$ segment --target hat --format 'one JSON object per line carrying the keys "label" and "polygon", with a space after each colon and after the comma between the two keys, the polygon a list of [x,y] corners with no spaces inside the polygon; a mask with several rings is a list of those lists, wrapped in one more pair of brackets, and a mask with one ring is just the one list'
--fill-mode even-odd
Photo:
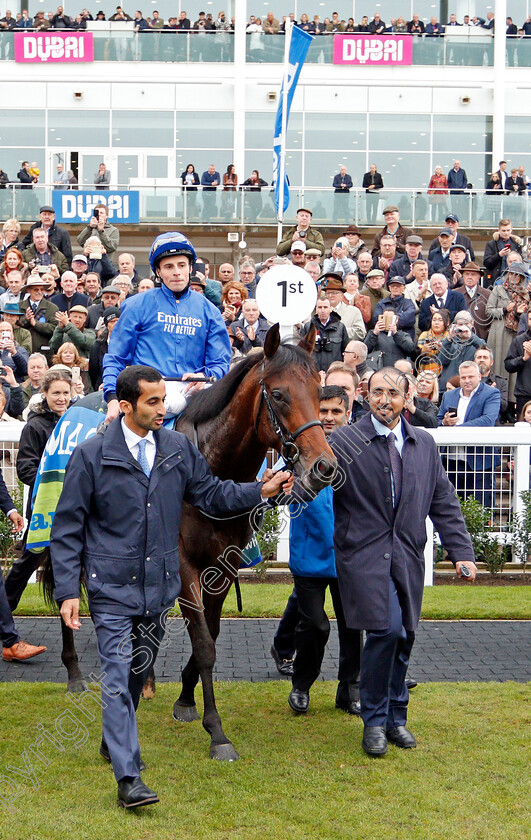
{"label": "hat", "polygon": [[195,285],[199,285],[203,288],[206,288],[206,280],[196,274],[192,274],[190,278],[190,285],[195,284]]}
{"label": "hat", "polygon": [[18,303],[14,302],[6,302],[0,309],[0,314],[16,314],[17,316],[21,314],[20,308]]}
{"label": "hat", "polygon": [[321,257],[321,253],[319,249],[313,248],[308,248],[310,249],[306,249],[306,255],[309,256],[317,256]]}
{"label": "hat", "polygon": [[422,245],[423,241],[421,237],[417,235],[411,235],[406,238],[406,244],[411,244]]}
{"label": "hat", "polygon": [[465,245],[459,243],[455,243],[450,246],[449,252],[459,249],[466,253],[468,249],[467,249]]}
{"label": "hat", "polygon": [[366,278],[367,279],[371,277],[385,277],[385,272],[380,269],[370,269],[372,270],[367,273]]}
{"label": "hat", "polygon": [[39,213],[44,212],[50,212],[55,214],[55,211],[53,207],[49,205],[44,205],[40,207]]}
{"label": "hat", "polygon": [[57,363],[57,364],[52,365],[49,369],[50,372],[55,371],[66,371],[70,374],[72,374],[72,369],[66,365],[61,363]]}
{"label": "hat", "polygon": [[306,252],[306,244],[303,242],[299,241],[295,241],[291,246],[290,252],[291,251],[292,252],[297,251]]}
{"label": "hat", "polygon": [[37,275],[30,275],[27,279],[26,285],[23,287],[22,292],[26,292],[31,287],[41,287],[48,288],[50,285],[50,283],[43,280]]}
{"label": "hat", "polygon": [[383,215],[385,216],[385,214],[393,212],[399,212],[399,210],[397,206],[393,205],[389,205],[385,207],[383,211]]}
{"label": "hat", "polygon": [[106,286],[101,290],[101,294],[110,293],[118,295],[118,296],[121,295],[121,290],[117,287],[111,284]]}
{"label": "hat", "polygon": [[399,275],[395,275],[387,280],[387,285],[388,287],[392,284],[395,283],[406,286],[406,282],[405,278]]}
{"label": "hat", "polygon": [[309,215],[313,216],[313,212],[308,208],[304,207],[300,207],[297,211],[297,213],[301,212],[305,212],[311,214]]}
{"label": "hat", "polygon": [[438,235],[448,235],[453,237],[454,235],[454,231],[451,229],[447,227],[440,229],[440,234]]}
{"label": "hat", "polygon": [[76,255],[72,257],[72,262],[77,261],[81,261],[88,265],[88,260],[86,256],[82,254],[78,255]]}
{"label": "hat", "polygon": [[480,274],[482,273],[482,270],[477,263],[473,262],[469,262],[462,268],[462,272],[467,271],[472,271],[476,272]]}
{"label": "hat", "polygon": [[359,235],[360,231],[356,225],[349,225],[342,233],[342,235],[355,234]]}
{"label": "hat", "polygon": [[324,272],[318,279],[318,281],[326,280],[321,286],[322,290],[327,291],[329,290],[345,292],[346,290],[343,284],[343,278],[341,274],[333,272]]}
{"label": "hat", "polygon": [[106,327],[111,320],[113,320],[120,318],[121,310],[117,307],[112,306],[105,309],[102,316],[105,325]]}
{"label": "hat", "polygon": [[81,313],[87,316],[88,316],[88,312],[87,308],[81,305],[76,305],[72,307],[71,307],[69,311],[69,314],[73,312],[76,312]]}
{"label": "hat", "polygon": [[445,217],[445,221],[451,220],[452,221],[459,223],[459,219],[457,215],[453,214],[449,214]]}
{"label": "hat", "polygon": [[516,262],[509,265],[506,270],[507,273],[517,274],[524,277],[527,277],[527,272],[526,268],[524,264],[520,262]]}

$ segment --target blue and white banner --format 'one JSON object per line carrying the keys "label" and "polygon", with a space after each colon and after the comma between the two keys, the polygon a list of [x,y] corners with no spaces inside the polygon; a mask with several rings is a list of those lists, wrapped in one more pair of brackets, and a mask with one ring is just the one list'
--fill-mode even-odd
{"label": "blue and white banner", "polygon": [[54,190],[52,194],[52,203],[58,223],[86,223],[93,214],[94,207],[100,203],[107,205],[109,213],[109,221],[115,223],[131,223],[135,224],[139,222],[139,191],[108,191],[98,190],[86,191],[78,190]]}
{"label": "blue and white banner", "polygon": [[[284,76],[280,93],[279,102],[275,123],[274,142],[274,163],[273,167],[275,190],[275,209],[279,213],[281,170],[281,157],[285,152],[286,139],[282,132],[283,114],[284,86],[287,81],[287,112],[285,124],[287,128],[291,106],[299,77],[313,37],[303,30],[297,27],[292,27],[288,64],[288,68],[284,67]],[[284,197],[282,210],[284,213],[289,204],[289,185],[287,176],[284,172]]]}

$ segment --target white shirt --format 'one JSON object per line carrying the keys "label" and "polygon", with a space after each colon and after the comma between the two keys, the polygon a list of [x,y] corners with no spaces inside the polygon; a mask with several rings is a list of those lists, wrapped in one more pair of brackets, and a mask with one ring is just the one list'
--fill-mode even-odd
{"label": "white shirt", "polygon": [[469,404],[471,399],[476,393],[479,387],[479,385],[468,397],[464,395],[462,389],[460,389],[460,397],[457,409],[457,413],[458,421],[455,425],[461,425],[464,421]]}
{"label": "white shirt", "polygon": [[144,440],[147,442],[146,449],[146,457],[151,470],[152,469],[155,461],[156,453],[156,445],[153,432],[149,431],[145,437],[141,437],[129,429],[122,418],[121,425],[126,445],[134,458],[138,461],[139,459],[139,449],[138,445],[140,441]]}
{"label": "white shirt", "polygon": [[401,419],[392,429],[387,425],[382,423],[371,413],[371,420],[375,429],[379,435],[382,435],[386,437],[392,432],[395,436],[395,446],[402,458],[402,451],[404,443],[404,439]]}
{"label": "white shirt", "polygon": [[435,293],[433,293],[437,303],[440,299],[442,302],[441,307],[439,308],[444,308],[446,304],[447,294],[448,296],[448,290],[442,295],[435,295]]}

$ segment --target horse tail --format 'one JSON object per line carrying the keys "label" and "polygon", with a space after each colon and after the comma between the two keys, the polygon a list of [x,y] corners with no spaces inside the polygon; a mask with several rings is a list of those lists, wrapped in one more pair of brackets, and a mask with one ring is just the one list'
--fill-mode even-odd
{"label": "horse tail", "polygon": [[[54,591],[55,585],[52,562],[50,552],[51,551],[47,550],[42,568],[42,574],[41,581],[44,599],[46,604],[53,609],[57,609],[57,603],[54,598]],[[82,574],[81,583],[81,597],[83,598],[86,594],[84,581],[84,577]]]}

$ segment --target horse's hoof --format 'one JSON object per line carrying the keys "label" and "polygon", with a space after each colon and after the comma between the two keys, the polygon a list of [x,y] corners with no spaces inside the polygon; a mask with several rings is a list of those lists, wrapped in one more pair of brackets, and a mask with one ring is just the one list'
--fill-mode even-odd
{"label": "horse's hoof", "polygon": [[182,705],[177,700],[173,707],[173,720],[181,722],[192,722],[200,719],[195,705],[189,706]]}
{"label": "horse's hoof", "polygon": [[88,690],[88,686],[87,682],[83,679],[76,679],[74,680],[68,681],[67,689],[67,693],[71,693],[76,694],[82,693]]}
{"label": "horse's hoof", "polygon": [[148,680],[144,686],[141,695],[142,699],[147,700],[151,700],[155,698],[156,690],[156,686],[154,682]]}
{"label": "horse's hoof", "polygon": [[210,750],[210,757],[218,761],[228,761],[230,762],[239,760],[239,756],[232,743],[223,744],[211,745]]}

